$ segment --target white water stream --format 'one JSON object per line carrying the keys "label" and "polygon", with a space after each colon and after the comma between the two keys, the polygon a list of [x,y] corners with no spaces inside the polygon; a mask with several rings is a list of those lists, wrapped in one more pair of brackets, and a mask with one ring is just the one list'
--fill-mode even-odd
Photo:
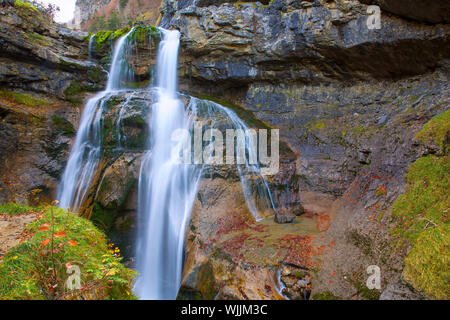
{"label": "white water stream", "polygon": [[78,212],[90,186],[101,155],[101,141],[102,136],[101,123],[104,103],[115,93],[123,89],[122,82],[130,78],[132,72],[128,66],[126,58],[131,46],[131,43],[128,36],[135,30],[133,29],[117,41],[113,55],[109,74],[106,89],[87,101],[83,110],[79,127],[73,147],[59,186],[58,193],[59,206],[62,208],[69,208],[74,212]]}
{"label": "white water stream", "polygon": [[[211,121],[211,128],[219,118],[222,123],[226,123],[228,127],[245,131],[249,128],[233,111],[213,102],[191,98],[186,108],[180,99],[177,87],[178,54],[180,42],[180,32],[161,29],[161,40],[158,51],[157,62],[157,82],[158,102],[151,107],[152,118],[149,124],[150,136],[148,143],[148,151],[143,157],[140,170],[138,204],[138,229],[136,253],[136,261],[139,274],[134,287],[135,293],[142,299],[175,299],[178,293],[182,275],[184,254],[184,239],[192,208],[205,165],[197,165],[179,162],[179,154],[183,151],[184,143],[172,141],[173,131],[183,129],[192,131],[193,123],[199,113]],[[61,181],[58,198],[62,207],[78,212],[92,183],[101,155],[102,127],[101,123],[104,103],[113,95],[124,89],[123,82],[132,78],[132,72],[126,60],[131,48],[129,36],[132,30],[118,41],[114,52],[106,90],[89,100],[84,109],[75,143]],[[250,164],[246,155],[244,163],[238,167],[243,191],[249,209],[257,221],[260,217],[260,212],[274,207],[267,183],[262,176],[258,165]],[[248,155],[256,153],[256,144],[247,139],[245,148]],[[117,125],[119,130],[120,115]]]}

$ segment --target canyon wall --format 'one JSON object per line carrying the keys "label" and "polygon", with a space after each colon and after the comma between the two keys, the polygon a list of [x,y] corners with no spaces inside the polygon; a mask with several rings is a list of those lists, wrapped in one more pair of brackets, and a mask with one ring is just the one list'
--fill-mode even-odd
{"label": "canyon wall", "polygon": [[[229,168],[210,169],[203,177],[186,236],[186,261],[180,298],[279,299],[303,299],[307,280],[312,279],[312,297],[334,297],[350,299],[423,298],[424,294],[403,277],[404,259],[411,247],[408,243],[399,246],[390,231],[397,221],[391,214],[391,205],[405,190],[405,174],[409,165],[421,157],[442,152],[434,143],[414,138],[429,120],[447,110],[450,104],[449,86],[450,30],[447,1],[412,1],[400,6],[401,1],[302,1],[290,0],[252,1],[164,0],[162,4],[161,26],[178,28],[182,34],[179,70],[182,93],[214,101],[231,108],[253,128],[280,128],[280,173],[267,179],[277,204],[277,215],[256,223],[248,210],[235,172]],[[61,28],[26,8],[2,8],[0,12],[0,136],[0,202],[23,200],[30,202],[53,199],[77,127],[81,105],[89,92],[103,89],[112,45],[125,31],[96,34],[91,61],[88,56],[89,35]],[[151,112],[147,106],[155,100],[155,92],[149,91],[136,94],[125,93],[109,100],[104,115],[103,156],[85,204],[85,215],[112,233],[113,241],[131,247],[132,237],[129,227],[135,222],[136,182],[141,154],[146,150],[147,126]],[[155,30],[144,28],[145,32],[137,38],[138,54],[129,56],[139,81],[146,86],[152,79],[158,40]],[[93,12],[117,8],[118,1],[98,1],[98,8],[87,6],[88,2],[78,1],[78,21],[88,21]],[[366,267],[374,264],[381,268],[381,290],[369,290],[365,287]],[[369,27],[368,4],[381,7],[381,29]],[[186,105],[190,98],[183,94]]]}
{"label": "canyon wall", "polygon": [[78,95],[83,91],[96,91],[101,90],[105,75],[104,71],[94,63],[88,60],[88,48],[89,34],[76,32],[60,27],[43,14],[29,7],[0,7],[0,161],[0,202],[12,201],[38,203],[42,201],[49,201],[55,198],[57,185],[68,157],[72,140],[76,133],[82,100]]}
{"label": "canyon wall", "polygon": [[[330,222],[318,236],[298,238],[278,238],[294,247],[306,266],[312,270],[313,294],[319,297],[328,295],[350,299],[388,297],[419,297],[407,287],[402,276],[403,260],[409,249],[406,245],[398,249],[390,231],[397,221],[390,215],[390,206],[405,189],[405,175],[408,165],[424,155],[437,152],[434,146],[419,143],[414,137],[431,118],[447,110],[450,102],[448,81],[450,50],[449,4],[442,1],[410,1],[402,6],[396,1],[307,1],[275,0],[264,3],[231,1],[217,2],[197,0],[175,1],[165,0],[161,26],[178,28],[182,35],[180,86],[188,92],[211,99],[241,106],[256,118],[272,128],[279,128],[281,137],[296,156],[287,162],[294,166],[295,171],[286,182],[291,190],[297,190],[306,214]],[[192,230],[208,228],[215,237],[209,238],[202,232],[190,232],[189,254],[197,261],[187,268],[184,288],[189,292],[214,292],[238,299],[264,291],[264,287],[248,285],[237,286],[222,272],[235,266],[237,275],[249,269],[252,261],[246,254],[258,241],[248,227],[228,221],[232,230],[241,230],[230,244],[227,231],[220,240],[220,226],[225,218],[209,203],[195,209]],[[365,290],[366,268],[374,264],[381,268],[382,290]],[[380,29],[369,25],[368,3],[381,6]],[[257,236],[263,243],[263,256],[270,255],[264,240]],[[217,280],[205,283],[204,271]],[[253,276],[248,274],[239,278],[244,283]],[[286,256],[279,263],[290,259]],[[200,284],[192,284],[195,278]]]}

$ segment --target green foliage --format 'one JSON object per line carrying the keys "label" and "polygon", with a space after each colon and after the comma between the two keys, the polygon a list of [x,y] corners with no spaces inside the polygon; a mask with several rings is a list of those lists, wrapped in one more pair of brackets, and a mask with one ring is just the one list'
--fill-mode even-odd
{"label": "green foliage", "polygon": [[10,203],[6,204],[0,205],[0,214],[14,215],[19,214],[30,212],[34,212],[35,208],[29,206],[17,204],[18,203]]}
{"label": "green foliage", "polygon": [[342,299],[336,296],[332,293],[330,291],[326,291],[322,293],[317,293],[313,295],[312,299],[315,300],[340,300]]}
{"label": "green foliage", "polygon": [[450,166],[449,157],[438,157],[430,155],[419,159],[410,166],[406,175],[407,183],[406,192],[397,199],[392,208],[392,214],[399,219],[399,224],[396,230],[398,234],[413,242],[415,241],[427,226],[447,224],[449,222],[447,212],[450,206],[450,202],[448,192],[450,188],[449,179]]}
{"label": "green foliage", "polygon": [[22,8],[32,10],[37,12],[38,11],[36,7],[35,7],[29,2],[17,0],[15,0],[14,6],[17,8]]}
{"label": "green foliage", "polygon": [[9,91],[0,91],[0,98],[3,98],[9,101],[23,105],[34,107],[37,107],[49,104],[48,102],[42,99],[35,98],[27,94],[20,93]]}
{"label": "green foliage", "polygon": [[410,166],[406,177],[407,181],[406,192],[396,200],[392,208],[392,215],[398,219],[398,224],[393,230],[394,234],[410,241],[412,248],[405,260],[404,277],[417,288],[422,290],[428,295],[435,298],[450,299],[448,255],[450,255],[450,235],[448,213],[450,209],[450,200],[448,191],[450,187],[449,175],[450,169],[450,161],[448,156],[439,157],[430,155],[419,159]]}
{"label": "green foliage", "polygon": [[67,268],[71,265],[77,265],[81,270],[81,279],[83,288],[80,292],[88,291],[92,287],[97,288],[89,298],[96,299],[136,299],[131,293],[131,282],[136,273],[126,268],[120,263],[121,259],[119,250],[106,242],[105,235],[101,232],[88,220],[76,216],[60,208],[49,207],[41,212],[42,218],[29,225],[26,231],[33,235],[30,239],[21,243],[6,254],[3,262],[0,266],[0,300],[8,299],[31,299],[36,300],[65,298],[68,294],[65,284],[68,277]]}
{"label": "green foliage", "polygon": [[118,11],[112,11],[111,14],[106,23],[106,29],[111,30],[116,30],[120,28],[121,28],[122,24],[121,24],[122,22]]}
{"label": "green foliage", "polygon": [[432,143],[436,145],[441,149],[444,154],[448,155],[449,151],[450,130],[450,109],[441,114],[436,116],[427,123],[423,128],[416,136],[415,138],[419,141],[423,143]]}
{"label": "green foliage", "polygon": [[79,83],[80,82],[75,81],[71,83],[71,84],[64,92],[66,100],[67,100],[74,104],[81,104],[82,101],[80,95],[81,94],[83,90]]}

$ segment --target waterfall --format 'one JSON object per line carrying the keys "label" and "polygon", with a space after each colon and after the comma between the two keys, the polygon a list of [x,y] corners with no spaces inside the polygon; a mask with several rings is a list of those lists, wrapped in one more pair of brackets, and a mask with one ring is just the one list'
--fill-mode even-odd
{"label": "waterfall", "polygon": [[[139,275],[133,289],[141,299],[176,299],[181,281],[184,253],[184,240],[186,228],[203,171],[204,165],[185,164],[178,161],[178,155],[183,151],[183,143],[171,141],[174,130],[183,129],[190,131],[196,116],[200,115],[212,121],[211,128],[218,118],[225,119],[231,128],[246,130],[247,126],[234,112],[213,102],[201,100],[191,97],[189,106],[186,110],[177,93],[177,77],[179,42],[180,35],[178,31],[161,30],[163,37],[159,48],[157,60],[158,102],[152,109],[152,119],[150,124],[151,138],[149,149],[142,161],[139,180],[138,212],[139,226],[136,256]],[[267,183],[262,176],[258,165],[250,165],[246,156],[244,165],[239,166],[243,192],[250,210],[258,220],[261,207],[274,208]],[[249,141],[246,145],[246,150],[251,153],[256,151],[256,145]],[[255,192],[259,194],[262,201],[255,199]],[[261,190],[254,190],[255,185],[259,185]],[[256,177],[256,183],[254,178],[250,181],[249,176]]]}
{"label": "waterfall", "polygon": [[142,162],[139,183],[139,201],[138,206],[140,221],[142,225],[138,239],[137,269],[140,274],[135,285],[135,290],[140,299],[174,299],[177,294],[182,271],[183,245],[186,224],[190,214],[196,191],[196,186],[199,178],[198,169],[188,164],[179,164],[174,151],[181,150],[182,145],[171,141],[172,132],[181,128],[189,129],[191,120],[185,111],[184,106],[177,96],[177,66],[179,42],[179,32],[162,30],[163,35],[158,54],[158,64],[157,68],[159,99],[158,103],[153,107],[153,113],[150,125],[152,139],[150,149],[146,154]]}
{"label": "waterfall", "polygon": [[133,29],[117,41],[114,51],[106,89],[87,101],[83,110],[74,145],[72,149],[59,186],[58,193],[59,204],[61,208],[69,208],[75,212],[78,212],[89,189],[94,174],[97,168],[101,153],[101,140],[102,136],[101,123],[101,119],[103,112],[104,103],[114,94],[123,88],[123,82],[132,78],[133,74],[127,63],[127,56],[131,46],[131,42],[128,36],[135,30]]}
{"label": "waterfall", "polygon": [[88,55],[89,59],[92,59],[93,55],[93,47],[95,38],[95,34],[93,34],[90,38],[88,46]]}

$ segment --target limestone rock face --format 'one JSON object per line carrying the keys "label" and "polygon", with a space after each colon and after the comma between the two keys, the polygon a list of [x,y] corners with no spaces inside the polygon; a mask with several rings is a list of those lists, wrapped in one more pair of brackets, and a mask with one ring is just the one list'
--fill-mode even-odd
{"label": "limestone rock face", "polygon": [[[200,0],[173,1],[167,0],[163,2],[162,26],[178,28],[182,35],[180,86],[187,91],[239,105],[268,127],[280,129],[280,137],[290,151],[288,157],[281,158],[281,173],[269,181],[273,195],[290,205],[281,206],[274,218],[279,222],[288,222],[303,211],[292,223],[269,225],[265,221],[260,224],[283,245],[274,247],[264,239],[264,231],[255,234],[251,218],[242,206],[230,200],[221,204],[218,199],[214,205],[197,203],[193,214],[186,252],[187,263],[181,292],[204,297],[240,298],[275,297],[271,290],[285,286],[284,295],[294,299],[305,295],[293,276],[287,275],[275,284],[271,284],[286,259],[298,266],[314,268],[317,272],[311,274],[312,298],[335,297],[350,299],[374,299],[398,296],[393,288],[401,279],[402,264],[408,248],[390,250],[393,240],[389,231],[395,222],[390,214],[390,206],[404,190],[404,175],[409,164],[434,149],[413,139],[426,122],[447,109],[450,102],[448,81],[449,75],[450,27],[447,15],[450,5],[447,1],[355,1],[293,1],[275,0],[268,3],[213,2]],[[368,265],[380,265],[382,277],[382,290],[364,291],[367,276],[364,272]],[[381,29],[368,28],[368,4],[381,6]],[[312,219],[316,222],[314,231],[310,235],[296,225]],[[214,186],[206,198],[211,199],[226,192]],[[234,225],[224,232],[217,231],[221,223]],[[258,259],[262,256],[275,258],[265,265]],[[207,186],[219,184],[224,188],[234,188],[216,180]],[[292,255],[285,256],[281,249],[291,248]],[[275,230],[284,227],[290,231],[282,235]],[[243,219],[236,222],[230,211]],[[252,275],[259,270],[257,279]]]}
{"label": "limestone rock face", "polygon": [[392,0],[362,0],[359,2],[373,5],[377,5],[381,7],[381,9],[399,16],[409,19],[413,19],[419,21],[431,23],[448,23],[450,20],[450,9],[447,1],[443,0]]}
{"label": "limestone rock face", "polygon": [[449,57],[448,49],[450,29],[448,25],[431,25],[407,20],[381,12],[381,29],[369,29],[367,6],[357,1],[320,1],[302,2],[275,0],[266,5],[257,2],[248,4],[228,3],[207,6],[207,2],[174,3],[167,1],[163,2],[164,14],[162,22],[163,26],[174,26],[182,32],[183,58],[183,75],[187,79],[233,86],[263,81],[276,82],[328,83],[334,80],[344,81],[377,78],[391,78],[397,76],[420,74],[437,67],[441,60]]}
{"label": "limestone rock face", "polygon": [[64,168],[76,130],[80,112],[78,108],[82,102],[70,99],[76,88],[87,90],[98,90],[99,83],[92,82],[90,75],[98,70],[97,65],[87,59],[87,33],[77,32],[62,28],[42,13],[29,8],[18,6],[0,6],[0,163],[0,202],[13,201],[35,203],[54,200],[58,181]]}

